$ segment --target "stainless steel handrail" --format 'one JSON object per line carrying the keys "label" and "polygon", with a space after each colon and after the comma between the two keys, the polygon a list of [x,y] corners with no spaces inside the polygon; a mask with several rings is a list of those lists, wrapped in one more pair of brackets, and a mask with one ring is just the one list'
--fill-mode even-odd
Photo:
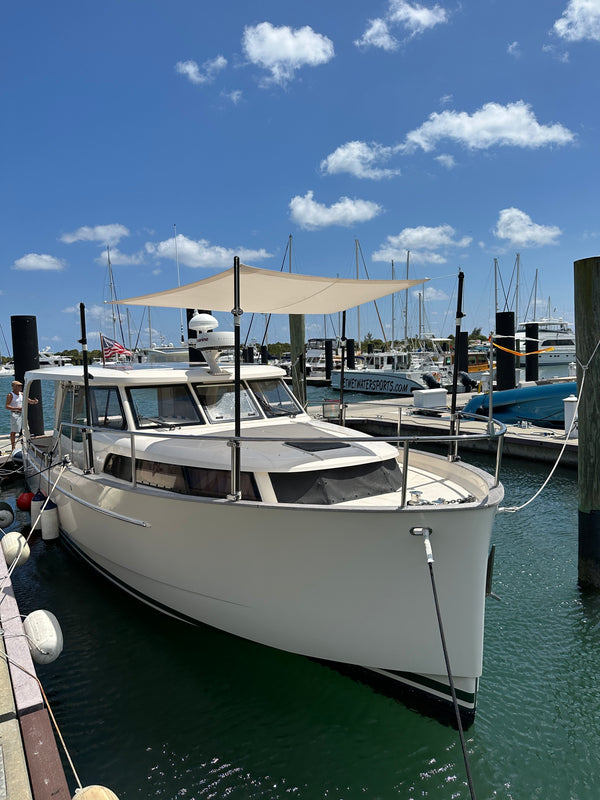
{"label": "stainless steel handrail", "polygon": [[[456,427],[457,434],[427,435],[401,435],[398,424],[397,435],[373,436],[352,436],[344,435],[343,441],[347,443],[384,442],[390,444],[402,445],[402,508],[406,505],[408,463],[410,447],[418,443],[425,444],[453,443],[455,456],[458,451],[458,444],[462,441],[494,441],[496,445],[496,457],[494,473],[494,487],[498,486],[503,440],[507,429],[503,423],[493,419],[494,430],[490,430],[489,418],[457,411],[456,420],[466,419],[485,424],[482,432],[461,432],[460,424]],[[112,429],[111,433],[118,437],[128,438],[131,455],[131,485],[136,487],[135,454],[135,443],[138,436],[161,439],[170,438],[180,440],[203,440],[224,442],[233,449],[244,443],[275,442],[295,442],[314,443],[323,441],[323,437],[306,437],[233,436],[229,434],[218,435],[205,433],[186,434],[167,431],[154,432],[146,430],[116,430]],[[84,436],[88,433],[108,433],[107,428],[62,422],[60,427],[81,430]],[[230,499],[240,499],[239,486],[237,488],[235,470],[231,467],[231,490]],[[94,465],[86,465],[87,469]]]}

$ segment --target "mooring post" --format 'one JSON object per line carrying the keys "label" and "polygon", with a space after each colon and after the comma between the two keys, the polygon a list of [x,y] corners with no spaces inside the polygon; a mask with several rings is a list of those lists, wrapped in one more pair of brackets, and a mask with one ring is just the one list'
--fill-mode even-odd
{"label": "mooring post", "polygon": [[515,335],[514,312],[496,312],[496,335],[495,342],[500,346],[496,348],[496,382],[498,390],[503,390],[512,389],[516,386],[515,375],[516,366],[515,351]]}
{"label": "mooring post", "polygon": [[[525,326],[525,353],[535,353],[540,350],[539,333],[539,328],[538,323],[527,323]],[[527,355],[525,359],[525,381],[537,381],[539,377],[539,354]]]}
{"label": "mooring post", "polygon": [[[11,316],[11,328],[16,381],[24,382],[24,376],[27,371],[39,368],[39,351],[36,316],[17,316]],[[28,423],[30,432],[34,435],[44,435],[44,424],[40,382],[36,381],[31,384],[30,399],[38,399],[38,404],[29,406],[28,410]]]}
{"label": "mooring post", "polygon": [[579,401],[578,422],[579,435],[578,442],[578,477],[579,499],[578,523],[579,529],[578,569],[579,586],[600,590],[600,471],[598,467],[600,454],[600,394],[598,390],[600,379],[600,294],[600,257],[591,257],[574,262],[574,285],[577,379]]}

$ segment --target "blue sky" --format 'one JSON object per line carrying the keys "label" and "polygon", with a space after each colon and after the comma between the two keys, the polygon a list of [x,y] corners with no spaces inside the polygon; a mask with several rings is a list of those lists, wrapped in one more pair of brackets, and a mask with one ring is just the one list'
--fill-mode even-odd
{"label": "blue sky", "polygon": [[[380,278],[404,275],[409,249],[411,277],[432,277],[425,291],[426,326],[440,336],[453,332],[457,270],[465,271],[465,329],[493,330],[495,257],[505,286],[499,301],[513,294],[516,253],[521,261],[520,310],[528,305],[538,269],[538,316],[547,310],[573,321],[573,261],[598,254],[600,0],[462,0],[418,3],[411,0],[282,0],[206,2],[187,0],[105,0],[101,3],[31,0],[4,7],[1,75],[3,126],[0,322],[10,350],[10,316],[20,314],[36,315],[40,346],[60,350],[77,346],[80,301],[87,306],[90,347],[97,346],[99,329],[112,336],[103,301],[109,298],[106,251],[108,244],[119,299],[195,281],[231,266],[234,254],[250,265],[280,270],[291,234],[294,272],[355,277],[358,240],[360,275]],[[150,335],[140,309],[132,309],[128,327],[143,341],[177,341],[181,331],[178,311],[154,310]],[[362,308],[361,333],[382,337],[375,308]],[[287,319],[272,320],[269,341],[288,339]],[[378,304],[386,336],[391,334],[392,306],[389,299]],[[409,305],[409,333],[417,330],[418,304],[413,293]],[[323,334],[324,319],[308,317],[307,336]],[[404,325],[399,300],[393,314],[397,333]],[[261,340],[265,320],[254,320],[252,334]],[[348,336],[356,335],[356,311],[348,316]],[[329,336],[339,321],[327,320]],[[251,319],[244,315],[243,335]]]}

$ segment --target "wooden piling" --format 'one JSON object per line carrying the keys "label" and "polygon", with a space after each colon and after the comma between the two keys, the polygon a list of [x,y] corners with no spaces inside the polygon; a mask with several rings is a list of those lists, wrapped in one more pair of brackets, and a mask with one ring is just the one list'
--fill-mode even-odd
{"label": "wooden piling", "polygon": [[[598,390],[600,383],[600,347],[596,347],[600,339],[600,257],[591,257],[574,262],[574,290],[578,395],[580,399],[578,418],[579,433],[578,466],[579,507],[578,518],[579,531],[578,572],[579,585],[583,588],[600,590],[600,471],[598,467],[600,455],[600,394]],[[585,366],[585,383],[582,387]]]}

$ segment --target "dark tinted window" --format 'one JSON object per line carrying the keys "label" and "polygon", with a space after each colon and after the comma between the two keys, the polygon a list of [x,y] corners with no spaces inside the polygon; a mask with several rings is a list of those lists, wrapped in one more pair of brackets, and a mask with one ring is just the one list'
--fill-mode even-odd
{"label": "dark tinted window", "polygon": [[333,469],[306,472],[284,473],[269,473],[278,501],[284,503],[317,504],[331,504],[374,496],[400,490],[402,483],[402,475],[398,463],[394,458],[387,461]]}
{"label": "dark tinted window", "polygon": [[[136,482],[142,485],[150,486],[182,494],[215,498],[225,498],[230,492],[230,471],[193,467],[136,459]],[[122,480],[131,481],[131,457],[111,453],[105,463],[104,472]],[[244,500],[261,500],[253,475],[249,473],[241,473],[241,493]]]}

